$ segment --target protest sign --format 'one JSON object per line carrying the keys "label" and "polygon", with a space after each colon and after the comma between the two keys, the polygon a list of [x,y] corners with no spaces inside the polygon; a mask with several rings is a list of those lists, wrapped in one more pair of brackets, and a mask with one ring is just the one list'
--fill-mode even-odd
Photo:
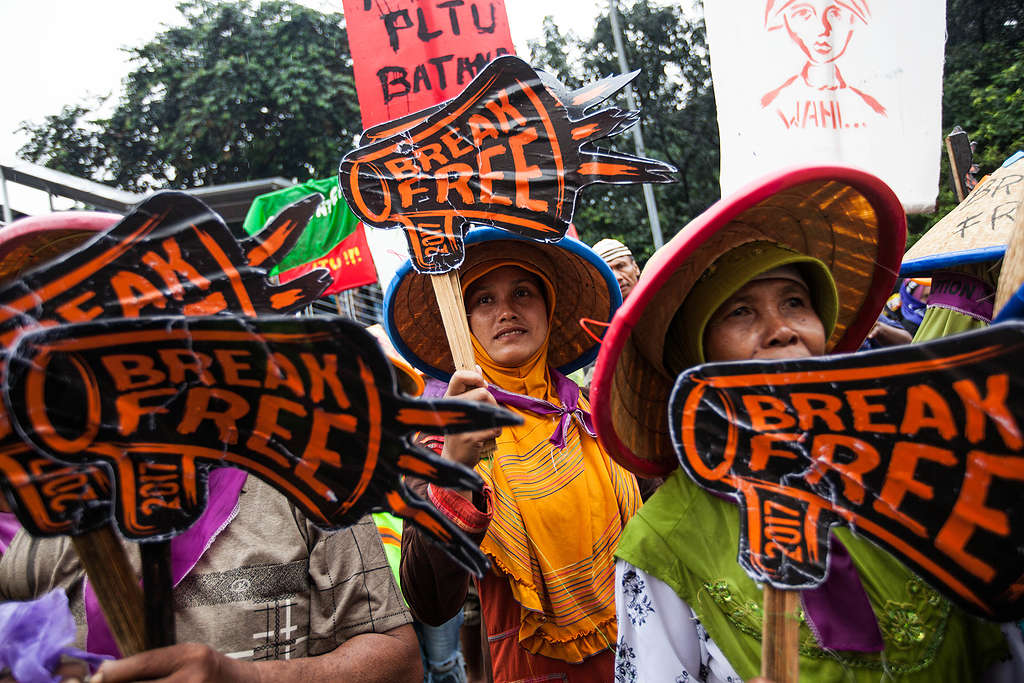
{"label": "protest sign", "polygon": [[[253,237],[231,228],[202,202],[184,193],[164,192],[149,198],[116,225],[62,256],[26,272],[0,288],[0,340],[6,346],[27,329],[109,318],[135,318],[158,314],[194,315],[233,312],[249,315],[290,312],[309,304],[328,285],[325,271],[312,272],[286,285],[272,285],[266,275],[290,249],[321,200],[314,195],[284,209]],[[0,485],[24,528],[36,536],[77,534],[106,525],[109,515],[109,478],[104,468],[62,466],[32,451],[13,434],[5,412],[0,409]]]}
{"label": "protest sign", "polygon": [[323,294],[328,295],[376,281],[376,274],[363,227],[349,209],[339,189],[337,176],[329,178],[311,181],[255,197],[248,211],[242,228],[251,234],[257,232],[277,213],[285,207],[314,193],[321,195],[323,200],[314,212],[296,244],[271,274],[278,274],[282,283],[289,282],[312,270],[325,269],[330,273],[331,283]]}
{"label": "protest sign", "polygon": [[897,3],[872,0],[717,0],[703,2],[721,139],[721,181],[723,197],[763,174],[791,164],[840,163],[859,167],[881,177],[895,192],[908,212],[932,211],[938,188],[942,71],[944,58],[945,4],[942,0],[905,0]]}
{"label": "protest sign", "polygon": [[329,530],[348,526],[372,510],[387,509],[421,526],[472,572],[483,573],[487,563],[479,550],[453,523],[406,489],[399,476],[411,473],[443,486],[478,488],[481,482],[471,471],[414,445],[407,437],[414,431],[453,432],[479,430],[518,422],[500,407],[446,400],[424,401],[400,396],[389,362],[372,336],[355,323],[336,318],[263,317],[256,319],[222,316],[191,318],[177,316],[103,321],[51,328],[23,334],[11,349],[4,389],[5,403],[18,435],[40,452],[73,465],[104,462],[113,476],[114,517],[125,538],[150,541],[172,538],[195,522],[206,505],[206,479],[210,468],[228,466],[247,470],[285,494],[313,523]]}
{"label": "protest sign", "polygon": [[720,363],[701,366],[679,375],[671,399],[671,436],[680,463],[699,485],[738,501],[741,522],[739,562],[752,578],[782,589],[818,586],[827,573],[829,527],[842,523],[891,552],[966,611],[998,622],[1024,617],[1024,560],[1016,550],[1024,540],[1024,382],[1014,365],[1024,346],[1024,323],[1012,322],[932,342],[857,354],[789,361]]}
{"label": "protest sign", "polygon": [[352,58],[355,81],[364,129],[400,117],[456,96],[493,58],[514,52],[503,0],[344,0],[343,5]]}
{"label": "protest sign", "polygon": [[490,63],[459,96],[448,102],[366,130],[360,140],[360,146],[342,158],[340,184],[352,210],[367,224],[383,228],[404,228],[415,268],[422,273],[440,274],[458,268],[464,256],[462,236],[469,223],[490,225],[540,241],[558,241],[568,230],[579,189],[590,183],[671,182],[672,167],[661,162],[597,149],[593,141],[621,132],[637,121],[637,115],[612,108],[584,113],[630,81],[636,74],[612,77],[571,92],[551,77],[537,72],[517,57],[502,57]]}
{"label": "protest sign", "polygon": [[1024,198],[1024,157],[1020,157],[998,169],[977,185],[965,199],[933,226],[907,250],[900,271],[902,276],[927,275],[951,266],[996,261],[1002,257],[1018,222],[1024,214],[1019,208]]}

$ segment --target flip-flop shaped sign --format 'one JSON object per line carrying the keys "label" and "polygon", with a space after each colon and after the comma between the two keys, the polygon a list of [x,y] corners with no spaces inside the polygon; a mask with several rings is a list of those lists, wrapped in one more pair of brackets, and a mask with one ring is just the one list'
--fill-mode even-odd
{"label": "flip-flop shaped sign", "polygon": [[191,318],[178,316],[114,320],[63,326],[26,333],[11,348],[3,397],[17,434],[42,454],[77,466],[102,461],[113,474],[114,514],[120,532],[129,539],[164,540],[194,524],[206,506],[206,477],[212,467],[229,466],[244,469],[275,487],[317,525],[332,530],[350,525],[371,510],[388,509],[424,528],[469,570],[481,575],[488,565],[479,550],[451,521],[406,489],[399,476],[409,473],[441,486],[480,489],[480,479],[470,470],[414,445],[408,436],[418,430],[452,433],[518,424],[521,420],[503,409],[475,402],[409,399],[399,394],[391,365],[373,337],[356,324],[339,318],[266,317],[250,319],[222,316]]}
{"label": "flip-flop shaped sign", "polygon": [[[183,315],[233,314],[251,316],[290,312],[309,305],[329,284],[327,271],[315,271],[284,285],[271,284],[266,275],[291,249],[321,200],[317,194],[284,208],[260,233],[252,236],[230,227],[201,201],[181,192],[162,192],[146,200],[120,222],[59,258],[40,265],[0,288],[0,341],[5,348],[24,330],[96,320],[178,314]],[[6,415],[0,409],[0,483],[21,524],[34,535],[80,534],[107,524],[110,518],[108,473],[101,467],[68,467],[38,455],[12,433]],[[0,351],[2,365],[6,351]]]}
{"label": "flip-flop shaped sign", "polygon": [[588,115],[584,111],[600,102],[631,81],[636,73],[609,78],[574,91],[515,57],[503,55],[484,67],[460,95],[444,103],[364,131],[359,147],[342,158],[339,183],[353,212],[370,226],[405,229],[413,264],[418,272],[436,274],[459,268],[464,256],[463,234],[469,224],[486,224],[540,241],[555,241],[563,237],[571,221],[580,188],[594,182],[613,183],[672,182],[673,167],[662,162],[596,149],[593,141],[624,131],[638,120],[637,114],[610,107]]}
{"label": "flip-flop shaped sign", "polygon": [[681,374],[670,400],[671,436],[683,469],[702,487],[737,500],[741,522],[739,562],[753,579],[782,588],[807,588],[821,584],[827,573],[829,527],[842,523],[889,551],[967,611],[996,622],[1024,618],[1024,466],[1024,377],[1017,366],[1024,351],[1024,323],[1011,322],[925,344],[847,355],[791,361],[706,364]]}

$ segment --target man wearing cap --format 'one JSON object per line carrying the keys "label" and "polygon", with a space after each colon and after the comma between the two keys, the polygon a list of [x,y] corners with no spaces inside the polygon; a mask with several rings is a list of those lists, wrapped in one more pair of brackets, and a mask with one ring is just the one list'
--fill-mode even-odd
{"label": "man wearing cap", "polygon": [[599,255],[612,270],[619,285],[624,302],[637,282],[640,274],[640,270],[629,248],[620,241],[609,238],[605,238],[596,243],[592,249]]}

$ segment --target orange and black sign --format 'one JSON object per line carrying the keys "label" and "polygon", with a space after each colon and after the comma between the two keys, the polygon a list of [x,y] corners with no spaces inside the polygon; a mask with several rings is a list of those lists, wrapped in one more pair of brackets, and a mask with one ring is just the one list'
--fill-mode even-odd
{"label": "orange and black sign", "polygon": [[[176,314],[186,316],[224,314],[251,316],[290,312],[309,305],[330,283],[326,271],[311,272],[284,285],[274,285],[266,277],[292,247],[320,202],[318,194],[285,208],[256,236],[229,227],[219,216],[194,197],[177,191],[154,194],[116,225],[61,257],[24,273],[21,278],[0,288],[0,344],[7,346],[24,330],[88,321]],[[13,435],[5,413],[0,409],[0,483],[21,524],[34,535],[54,535],[85,532],[109,522],[109,473],[102,467],[67,467],[39,456]]]}
{"label": "orange and black sign", "polygon": [[412,431],[461,432],[515,424],[518,419],[503,409],[473,402],[415,400],[399,395],[390,364],[373,337],[356,324],[339,318],[263,317],[254,320],[224,316],[188,318],[178,316],[86,323],[37,331],[22,335],[11,350],[4,397],[18,435],[41,453],[76,466],[100,461],[113,473],[114,515],[121,534],[130,539],[167,539],[191,525],[205,508],[207,472],[213,467],[230,466],[246,470],[282,492],[314,523],[328,530],[350,525],[371,510],[388,509],[426,529],[469,569],[479,574],[487,566],[477,547],[432,506],[414,497],[399,479],[410,473],[444,486],[478,489],[482,484],[472,470],[444,460],[408,440]]}
{"label": "orange and black sign", "polygon": [[701,486],[739,501],[741,524],[739,562],[754,579],[785,588],[812,587],[826,576],[829,526],[843,523],[888,550],[966,610],[994,621],[1012,621],[1024,617],[1024,556],[1017,551],[1024,543],[1024,377],[1016,367],[1024,347],[1024,323],[1014,322],[925,344],[834,357],[789,361],[706,364],[679,377],[671,399],[671,435],[682,466]]}
{"label": "orange and black sign", "polygon": [[502,56],[489,63],[455,99],[364,131],[359,147],[345,156],[340,167],[340,185],[353,212],[370,226],[405,229],[415,270],[425,273],[441,273],[457,268],[464,258],[463,231],[471,224],[489,225],[541,241],[557,241],[568,229],[579,189],[590,183],[672,182],[673,167],[661,162],[596,149],[594,141],[623,131],[636,122],[638,115],[610,107],[590,114],[584,113],[628,83],[636,74],[609,78],[571,92],[553,77],[537,72],[517,57]]}

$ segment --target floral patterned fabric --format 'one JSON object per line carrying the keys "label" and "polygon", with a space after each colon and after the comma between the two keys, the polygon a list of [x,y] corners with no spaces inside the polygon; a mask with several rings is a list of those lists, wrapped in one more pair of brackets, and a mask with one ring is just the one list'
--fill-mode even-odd
{"label": "floral patterned fabric", "polygon": [[735,672],[688,605],[665,583],[622,560],[616,562],[616,608],[619,615],[618,644],[615,665],[615,683],[637,683],[645,681],[664,681],[676,683],[741,683],[742,679]]}

